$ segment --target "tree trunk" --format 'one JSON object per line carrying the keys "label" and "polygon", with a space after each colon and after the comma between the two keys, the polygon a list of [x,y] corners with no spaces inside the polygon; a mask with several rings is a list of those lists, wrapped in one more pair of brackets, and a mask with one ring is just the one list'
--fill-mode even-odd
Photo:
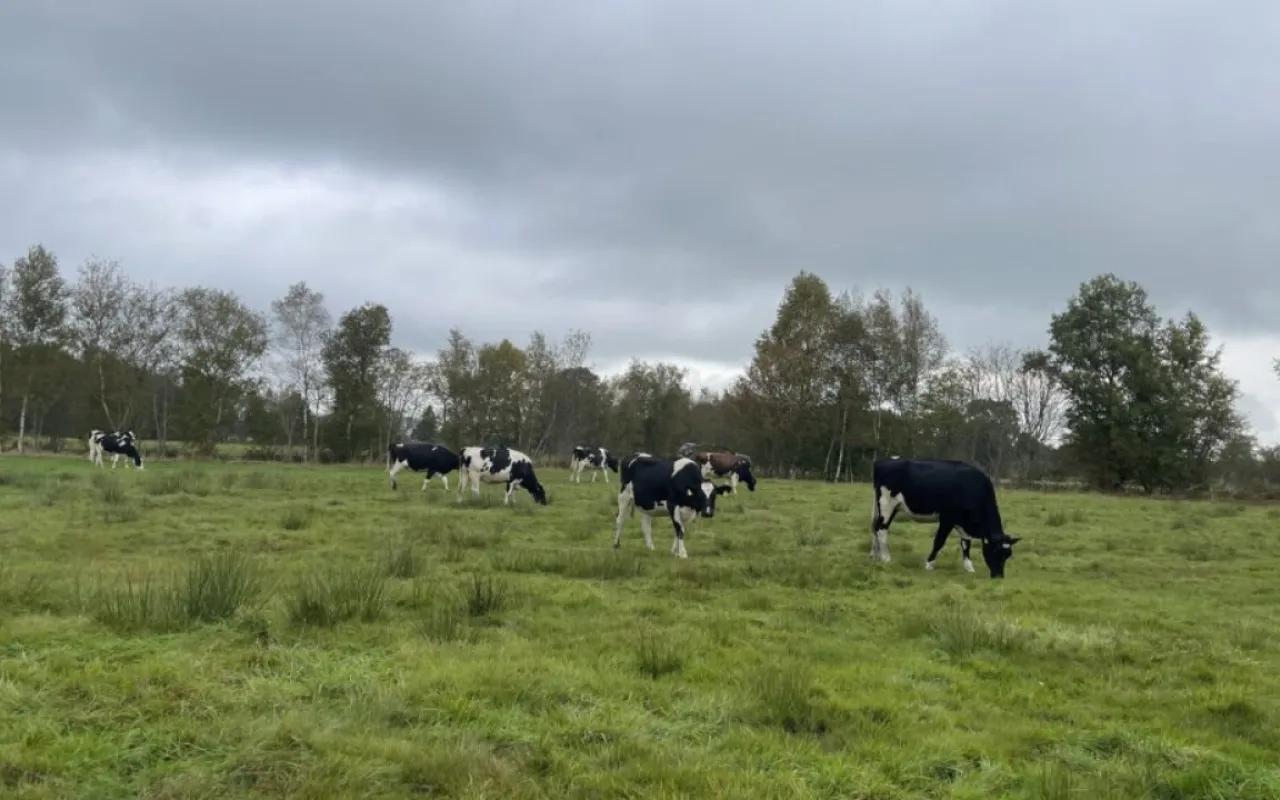
{"label": "tree trunk", "polygon": [[30,391],[28,390],[24,394],[22,399],[19,422],[19,430],[18,435],[17,450],[20,455],[24,452],[26,421]]}
{"label": "tree trunk", "polygon": [[840,442],[835,475],[835,482],[839,482],[842,472],[845,450],[845,442],[847,429],[848,411],[847,405],[843,410],[840,434]]}

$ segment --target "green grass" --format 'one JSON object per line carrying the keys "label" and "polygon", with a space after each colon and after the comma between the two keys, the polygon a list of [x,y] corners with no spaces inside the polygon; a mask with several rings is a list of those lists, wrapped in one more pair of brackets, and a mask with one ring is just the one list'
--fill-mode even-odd
{"label": "green grass", "polygon": [[931,574],[922,570],[933,528],[899,522],[891,535],[892,564],[869,564],[868,488],[763,480],[757,492],[721,499],[721,516],[691,526],[687,562],[669,556],[670,526],[655,523],[655,552],[644,551],[638,518],[627,522],[621,551],[611,550],[616,485],[569,485],[566,470],[542,470],[554,502],[538,508],[521,492],[515,508],[502,508],[499,486],[460,506],[435,483],[424,493],[409,479],[394,494],[378,468],[156,462],[145,471],[103,471],[68,459],[0,457],[0,796],[7,798],[471,797],[1226,798],[1280,798],[1280,508],[1002,492],[1008,528],[1025,537],[1002,582],[964,573],[954,538]]}

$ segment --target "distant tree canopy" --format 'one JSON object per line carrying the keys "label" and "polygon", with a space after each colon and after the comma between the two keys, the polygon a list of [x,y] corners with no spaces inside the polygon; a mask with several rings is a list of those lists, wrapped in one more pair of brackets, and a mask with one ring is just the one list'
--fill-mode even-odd
{"label": "distant tree canopy", "polygon": [[800,271],[785,289],[772,324],[756,336],[753,357],[740,378],[723,392],[691,391],[685,370],[673,364],[632,361],[620,375],[602,376],[589,364],[591,335],[575,329],[557,343],[536,330],[524,341],[475,342],[455,327],[433,358],[396,347],[394,321],[385,305],[367,302],[332,319],[322,295],[301,282],[291,285],[266,313],[252,309],[232,292],[208,287],[165,289],[134,282],[116,262],[91,257],[68,282],[54,253],[37,244],[0,271],[0,429],[11,448],[53,446],[95,428],[131,428],[144,438],[209,454],[222,442],[249,442],[263,458],[286,453],[305,460],[381,460],[389,442],[408,438],[450,445],[501,443],[538,455],[567,454],[576,443],[672,454],[683,442],[719,442],[751,454],[761,474],[862,480],[875,458],[890,455],[965,459],[1005,479],[1079,479],[1098,489],[1194,490],[1216,481],[1239,485],[1280,483],[1280,449],[1258,449],[1236,407],[1238,388],[1220,370],[1220,356],[1198,316],[1161,320],[1141,286],[1107,273],[1086,282],[1048,322],[1049,346],[1033,352],[998,343],[961,354],[952,351],[937,321],[914,290],[836,293],[818,275]]}

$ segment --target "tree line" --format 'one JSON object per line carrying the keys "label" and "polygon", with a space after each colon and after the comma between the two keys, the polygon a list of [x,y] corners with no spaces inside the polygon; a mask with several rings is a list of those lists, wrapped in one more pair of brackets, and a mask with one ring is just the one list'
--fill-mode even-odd
{"label": "tree line", "polygon": [[1178,319],[1161,319],[1142,287],[1107,273],[1084,283],[1048,324],[1049,345],[1038,351],[997,343],[957,354],[917,291],[835,292],[820,276],[802,271],[786,287],[772,324],[755,338],[753,356],[743,375],[724,392],[691,391],[687,371],[674,364],[633,360],[620,375],[603,376],[590,365],[591,335],[575,329],[558,342],[535,330],[526,341],[476,342],[455,326],[435,356],[420,356],[394,344],[394,323],[386,306],[370,301],[332,317],[322,293],[299,281],[264,309],[252,309],[232,291],[209,287],[171,288],[136,282],[117,261],[91,257],[68,278],[53,252],[38,244],[0,271],[0,450],[58,449],[94,428],[131,428],[159,454],[213,455],[220,443],[243,443],[249,457],[324,462],[381,461],[390,441],[408,438],[451,445],[490,444],[518,447],[535,456],[565,456],[576,443],[669,453],[688,440],[749,453],[761,474],[863,481],[873,459],[887,455],[960,458],[1004,479],[1080,481],[1095,489],[1188,493],[1214,486],[1258,493],[1280,483],[1280,448],[1260,448],[1237,409],[1239,389],[1220,369],[1220,349],[1211,348],[1206,327],[1193,312]]}

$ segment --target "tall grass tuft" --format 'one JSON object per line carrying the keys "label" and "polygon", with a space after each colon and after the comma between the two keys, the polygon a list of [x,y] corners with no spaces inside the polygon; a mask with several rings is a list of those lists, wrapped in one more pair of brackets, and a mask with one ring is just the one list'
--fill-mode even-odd
{"label": "tall grass tuft", "polygon": [[282,516],[280,522],[280,527],[285,530],[292,531],[302,530],[310,526],[315,512],[314,506],[308,505],[289,508]]}
{"label": "tall grass tuft", "polygon": [[422,566],[421,559],[411,538],[405,537],[398,545],[394,544],[388,546],[383,556],[382,567],[385,574],[390,577],[405,579],[414,578],[420,574]]}
{"label": "tall grass tuft", "polygon": [[748,678],[747,693],[752,699],[751,716],[756,723],[779,728],[791,734],[822,734],[828,731],[832,722],[830,709],[804,666],[798,663],[784,665],[770,665],[757,670]]}
{"label": "tall grass tuft", "polygon": [[470,582],[466,602],[468,611],[472,617],[482,617],[498,613],[507,608],[511,599],[507,583],[503,580],[490,575],[474,574]]}
{"label": "tall grass tuft", "polygon": [[139,577],[127,572],[110,585],[100,582],[90,598],[89,616],[110,629],[123,633],[140,631],[167,632],[186,629],[199,624],[219,622],[229,619],[242,609],[251,606],[261,595],[262,585],[256,565],[244,554],[233,550],[211,555],[198,554],[185,571],[144,573]]}
{"label": "tall grass tuft", "polygon": [[244,553],[230,548],[213,555],[201,555],[190,564],[184,580],[180,582],[178,598],[182,617],[190,622],[217,622],[231,618],[241,609],[252,605],[261,595],[262,583],[256,566]]}
{"label": "tall grass tuft", "polygon": [[636,642],[636,664],[639,672],[653,679],[680,672],[684,668],[685,659],[680,644],[661,637],[650,631],[643,631]]}
{"label": "tall grass tuft", "polygon": [[154,573],[146,572],[138,578],[131,574],[125,573],[110,587],[100,585],[94,593],[90,608],[90,617],[117,633],[129,633],[148,631],[160,633],[174,631],[181,627],[174,587],[169,582],[157,578]]}
{"label": "tall grass tuft", "polygon": [[386,577],[381,564],[358,566],[343,564],[305,573],[298,577],[284,598],[286,613],[290,622],[297,626],[328,627],[357,618],[371,623],[382,616],[387,602]]}

